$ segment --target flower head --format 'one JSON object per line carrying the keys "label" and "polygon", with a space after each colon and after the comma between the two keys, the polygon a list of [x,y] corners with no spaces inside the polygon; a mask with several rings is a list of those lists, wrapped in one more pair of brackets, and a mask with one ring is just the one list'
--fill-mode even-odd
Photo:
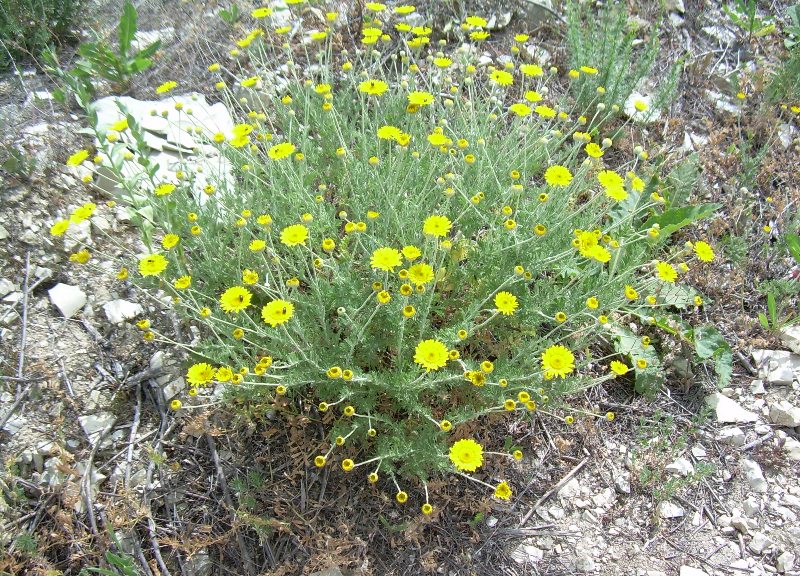
{"label": "flower head", "polygon": [[509,500],[512,494],[512,490],[511,489],[507,482],[504,481],[499,483],[495,490],[494,495],[497,498],[505,500]]}
{"label": "flower head", "polygon": [[433,269],[430,265],[424,263],[420,263],[411,266],[408,270],[408,279],[416,285],[423,285],[433,280],[435,276]]}
{"label": "flower head", "polygon": [[280,160],[285,158],[291,155],[296,149],[296,148],[293,144],[286,142],[272,146],[268,151],[268,155],[271,159],[276,160]]}
{"label": "flower head", "polygon": [[186,375],[186,380],[190,385],[197,386],[204,385],[210,382],[214,378],[215,370],[210,364],[204,363],[196,363],[189,368]]}
{"label": "flower head", "polygon": [[695,253],[700,260],[704,262],[712,262],[715,256],[713,250],[709,244],[703,241],[698,241],[694,243],[693,248]]}
{"label": "flower head", "polygon": [[438,340],[430,339],[419,342],[416,347],[414,361],[419,364],[429,372],[432,370],[437,370],[445,366],[449,358],[449,351],[446,345]]}
{"label": "flower head", "polygon": [[263,321],[273,327],[283,324],[293,317],[294,307],[291,302],[279,299],[270,302],[262,308],[262,317]]}
{"label": "flower head", "polygon": [[281,242],[285,245],[291,247],[304,244],[308,236],[308,228],[301,224],[296,224],[285,227],[282,231],[280,237]]}
{"label": "flower head", "polygon": [[571,173],[568,168],[560,165],[555,165],[548,168],[545,173],[545,180],[549,185],[557,187],[565,187],[569,185],[573,178]]}
{"label": "flower head", "polygon": [[139,271],[142,276],[149,276],[158,275],[166,269],[168,265],[167,259],[162,254],[151,254],[144,257],[139,260]]}
{"label": "flower head", "polygon": [[497,294],[494,299],[495,306],[498,312],[502,313],[504,315],[513,315],[518,306],[518,302],[516,296],[508,292],[503,291]]}
{"label": "flower head", "polygon": [[220,297],[221,308],[226,312],[232,312],[237,313],[245,309],[250,306],[252,298],[252,293],[247,289],[241,286],[235,286],[226,290]]}
{"label": "flower head", "polygon": [[559,345],[554,345],[546,349],[542,355],[542,368],[546,377],[550,378],[557,377],[563,378],[574,370],[574,356],[570,350],[563,346]]}
{"label": "flower head", "polygon": [[677,277],[677,272],[673,266],[667,262],[657,261],[656,264],[657,274],[660,280],[669,283],[674,283]]}
{"label": "flower head", "polygon": [[625,375],[629,371],[629,367],[625,363],[615,360],[611,362],[609,367],[612,372],[617,375]]}
{"label": "flower head", "polygon": [[451,447],[449,453],[449,457],[451,461],[459,470],[464,471],[473,472],[482,465],[483,461],[482,455],[483,451],[482,446],[478,443],[471,439],[462,439],[455,442]]}
{"label": "flower head", "polygon": [[436,215],[430,215],[425,221],[423,225],[423,234],[439,237],[444,237],[448,235],[452,226],[451,221],[446,216]]}
{"label": "flower head", "polygon": [[363,81],[359,85],[359,91],[366,94],[379,96],[388,90],[388,84],[381,80],[375,80],[371,79]]}
{"label": "flower head", "polygon": [[393,248],[383,247],[375,250],[371,256],[370,263],[372,268],[389,272],[393,272],[395,267],[402,265],[402,256],[400,252]]}

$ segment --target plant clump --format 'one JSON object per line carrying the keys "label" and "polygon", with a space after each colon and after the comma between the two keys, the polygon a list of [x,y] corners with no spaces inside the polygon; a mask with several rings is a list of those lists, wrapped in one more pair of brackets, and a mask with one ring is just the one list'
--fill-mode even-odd
{"label": "plant clump", "polygon": [[[286,42],[287,27],[272,25],[267,7],[252,12],[252,31],[237,42],[227,63],[210,63],[222,99],[241,113],[241,121],[225,133],[197,130],[192,134],[209,154],[231,162],[236,178],[211,181],[198,194],[191,166],[179,166],[166,181],[150,170],[136,180],[126,177],[125,162],[143,163],[141,128],[121,105],[119,130],[97,130],[98,150],[76,152],[68,162],[92,167],[106,163],[116,172],[124,190],[115,201],[127,203],[142,229],[146,252],[130,255],[116,277],[164,300],[199,330],[186,371],[187,393],[221,405],[270,399],[285,411],[302,410],[327,423],[326,438],[308,458],[318,467],[335,465],[372,483],[388,477],[398,503],[406,502],[414,479],[425,487],[424,514],[432,513],[426,482],[437,475],[457,473],[481,483],[502,501],[513,496],[510,483],[483,473],[502,459],[521,460],[521,450],[497,447],[488,425],[500,416],[527,418],[540,413],[572,424],[577,416],[613,419],[613,413],[585,412],[569,406],[570,395],[617,378],[632,379],[641,390],[657,388],[665,371],[656,348],[663,334],[682,331],[669,317],[676,306],[691,309],[704,303],[680,278],[714,258],[713,248],[701,239],[689,245],[668,246],[669,235],[714,208],[671,206],[672,188],[663,175],[665,156],[649,154],[644,141],[631,153],[616,149],[612,136],[626,127],[608,90],[594,90],[590,100],[551,96],[560,74],[521,60],[527,35],[518,35],[504,63],[481,65],[477,48],[490,34],[479,15],[464,20],[458,49],[433,44],[430,28],[405,21],[412,8],[369,3],[359,48],[332,56],[339,41],[333,28],[303,31],[302,47],[311,61],[298,65],[298,51]],[[168,346],[177,344],[146,321],[140,323],[144,338]],[[285,64],[288,83],[276,92],[269,83],[276,61]],[[568,82],[596,76],[595,62],[585,61]],[[72,218],[54,224],[53,235],[69,234]],[[181,107],[175,129],[185,130],[191,113]],[[403,45],[388,55],[379,49],[391,40]],[[158,93],[181,89],[166,78]],[[155,116],[176,104],[166,96]],[[91,217],[91,209],[78,209],[74,220]],[[198,400],[184,400],[176,409],[189,410]]]}

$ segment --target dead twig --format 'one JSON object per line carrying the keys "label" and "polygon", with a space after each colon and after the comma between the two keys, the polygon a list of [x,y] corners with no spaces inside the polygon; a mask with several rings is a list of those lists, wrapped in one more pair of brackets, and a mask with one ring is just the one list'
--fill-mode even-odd
{"label": "dead twig", "polygon": [[751,442],[742,446],[740,451],[745,451],[760,445],[770,439],[774,436],[774,431],[770,431],[770,432]]}
{"label": "dead twig", "polygon": [[129,489],[131,470],[133,455],[134,445],[140,421],[142,401],[142,393],[141,384],[138,384],[136,390],[136,398],[137,400],[134,412],[134,417],[130,432],[127,450],[126,465],[124,479],[124,486],[126,490]]}
{"label": "dead twig", "polygon": [[216,471],[217,478],[223,493],[223,498],[233,517],[234,525],[233,529],[236,531],[236,538],[238,547],[244,563],[245,573],[249,576],[255,575],[256,571],[252,558],[250,556],[241,534],[236,527],[235,523],[236,519],[235,508],[228,487],[213,437],[209,434],[205,434],[206,439],[209,449]]}
{"label": "dead twig", "polygon": [[521,528],[535,512],[541,504],[548,499],[564,485],[588,463],[590,457],[586,457],[572,469],[557,483],[541,497],[537,501],[529,510],[520,522],[519,527]]}

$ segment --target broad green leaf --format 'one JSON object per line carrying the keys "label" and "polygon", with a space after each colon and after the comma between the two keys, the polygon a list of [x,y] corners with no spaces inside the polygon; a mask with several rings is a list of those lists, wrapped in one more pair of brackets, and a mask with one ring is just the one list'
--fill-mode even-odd
{"label": "broad green leaf", "polygon": [[729,384],[733,370],[733,359],[731,350],[727,349],[720,352],[720,353],[716,359],[714,368],[716,373],[719,378],[718,386],[721,388],[726,386]]}
{"label": "broad green leaf", "polygon": [[143,49],[138,52],[135,56],[135,58],[151,58],[157,51],[161,46],[161,40],[157,40],[152,43]]}
{"label": "broad green leaf", "polygon": [[790,253],[797,263],[800,263],[800,235],[789,233],[785,233],[784,238],[785,242]]}
{"label": "broad green leaf", "polygon": [[758,318],[761,325],[765,330],[769,330],[770,329],[770,325],[769,321],[767,317],[764,313],[758,313]]}
{"label": "broad green leaf", "polygon": [[689,286],[674,284],[676,285],[667,285],[660,290],[659,297],[663,299],[666,304],[681,309],[694,305],[694,297],[699,294],[695,289]]}
{"label": "broad green leaf", "polygon": [[119,25],[119,36],[120,54],[124,57],[127,55],[137,30],[137,13],[135,8],[131,2],[127,0],[123,7],[123,13]]}
{"label": "broad green leaf", "polygon": [[776,302],[774,294],[771,292],[767,294],[767,304],[769,315],[769,319],[773,325],[777,325],[777,311]]}
{"label": "broad green leaf", "polygon": [[660,227],[660,238],[665,239],[676,231],[698,220],[708,217],[719,209],[722,205],[714,203],[670,209],[661,214],[649,218],[639,230],[645,231],[657,223]]}
{"label": "broad green leaf", "polygon": [[693,153],[682,162],[673,168],[667,177],[668,189],[666,195],[669,207],[678,206],[686,206],[699,176],[699,162],[697,153]]}
{"label": "broad green leaf", "polygon": [[709,325],[697,327],[693,334],[694,338],[695,352],[698,358],[705,360],[712,360],[714,363],[714,369],[719,379],[718,386],[723,387],[729,383],[732,373],[732,352],[730,346],[717,329]]}
{"label": "broad green leaf", "polygon": [[727,342],[717,329],[711,326],[700,326],[694,330],[694,343],[697,356],[703,359],[708,359],[713,357],[720,349],[728,349],[729,346]]}

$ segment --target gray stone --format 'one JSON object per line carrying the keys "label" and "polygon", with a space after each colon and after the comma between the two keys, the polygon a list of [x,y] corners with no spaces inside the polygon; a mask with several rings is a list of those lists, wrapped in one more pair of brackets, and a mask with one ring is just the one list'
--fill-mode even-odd
{"label": "gray stone", "polygon": [[577,479],[573,477],[558,491],[558,496],[561,498],[568,499],[573,498],[577,496],[582,492],[581,487]]}
{"label": "gray stone", "polygon": [[800,461],[800,442],[790,437],[786,439],[784,446],[784,450],[786,453],[788,459],[795,462]]}
{"label": "gray stone", "polygon": [[576,556],[575,563],[575,569],[580,572],[593,572],[596,568],[594,559],[585,552],[578,552]]}
{"label": "gray stone", "polygon": [[663,501],[657,506],[656,512],[659,518],[666,519],[683,517],[686,511],[679,505],[669,501]]}
{"label": "gray stone", "polygon": [[706,397],[705,401],[708,406],[715,410],[716,418],[718,422],[725,423],[735,423],[756,422],[758,419],[758,415],[745,409],[733,400],[717,392]]}
{"label": "gray stone", "polygon": [[311,574],[310,576],[343,576],[343,574],[338,567],[334,566],[321,571],[316,572]]}
{"label": "gray stone", "polygon": [[92,446],[96,444],[104,432],[111,429],[116,420],[116,416],[107,412],[100,412],[95,414],[79,416],[78,419]]}
{"label": "gray stone", "polygon": [[760,502],[751,496],[744,501],[743,505],[744,513],[748,518],[752,518],[756,516],[760,511]]}
{"label": "gray stone", "polygon": [[210,558],[207,549],[201,549],[201,550],[190,556],[186,560],[184,566],[186,573],[190,576],[210,576],[214,568],[214,565]]}
{"label": "gray stone", "polygon": [[[779,140],[782,146],[786,149],[791,146],[795,129],[791,124],[783,123],[779,125],[777,132]],[[792,349],[796,353],[800,353],[800,342],[798,342],[798,349]]]}
{"label": "gray stone", "polygon": [[679,576],[709,576],[705,571],[685,565],[680,567]]}
{"label": "gray stone", "polygon": [[764,533],[760,532],[756,532],[747,546],[750,551],[755,554],[761,554],[768,548],[772,545],[772,541]]}
{"label": "gray stone", "polygon": [[769,350],[757,349],[752,352],[757,368],[762,376],[769,382],[773,384],[784,385],[791,385],[796,373],[800,373],[800,356],[795,355],[790,352],[781,350]]}
{"label": "gray stone", "polygon": [[108,320],[114,324],[119,324],[127,320],[132,319],[143,312],[143,308],[140,304],[121,299],[116,299],[103,304],[103,309]]}
{"label": "gray stone", "polygon": [[742,459],[740,465],[744,473],[750,487],[754,492],[761,493],[767,492],[768,488],[768,484],[763,475],[760,465],[755,461],[747,459]]}
{"label": "gray stone", "polygon": [[522,0],[519,4],[517,14],[521,24],[525,30],[533,30],[550,21],[556,17],[553,8],[551,0]]}
{"label": "gray stone", "polygon": [[0,281],[0,298],[3,298],[12,292],[17,290],[17,286],[11,281],[3,277]]}
{"label": "gray stone", "polygon": [[630,478],[630,474],[627,472],[621,471],[614,475],[614,486],[616,491],[621,494],[630,494],[631,490]]}
{"label": "gray stone", "polygon": [[688,476],[694,473],[693,465],[685,458],[679,458],[665,466],[664,470],[669,473],[682,476]]}
{"label": "gray stone", "polygon": [[532,563],[537,563],[544,558],[544,550],[532,544],[527,544],[523,543],[512,551],[511,556],[517,563],[525,565]]}
{"label": "gray stone", "polygon": [[765,394],[766,392],[763,380],[759,379],[756,379],[751,382],[750,387],[750,392],[755,395]]}
{"label": "gray stone", "polygon": [[87,295],[79,288],[75,286],[59,283],[48,291],[51,302],[56,306],[65,318],[71,318],[87,303]]}
{"label": "gray stone", "polygon": [[796,407],[787,401],[780,401],[771,405],[769,409],[769,421],[776,425],[793,428],[800,425],[800,407]]}
{"label": "gray stone", "polygon": [[782,328],[779,334],[781,340],[786,346],[790,350],[796,354],[800,354],[800,326],[790,326],[786,328]]}
{"label": "gray stone", "polygon": [[776,568],[780,573],[784,573],[788,572],[794,568],[796,557],[794,553],[787,551],[782,554],[776,559]]}
{"label": "gray stone", "polygon": [[9,234],[6,228],[2,225],[0,225],[0,240],[4,240],[8,238]]}

